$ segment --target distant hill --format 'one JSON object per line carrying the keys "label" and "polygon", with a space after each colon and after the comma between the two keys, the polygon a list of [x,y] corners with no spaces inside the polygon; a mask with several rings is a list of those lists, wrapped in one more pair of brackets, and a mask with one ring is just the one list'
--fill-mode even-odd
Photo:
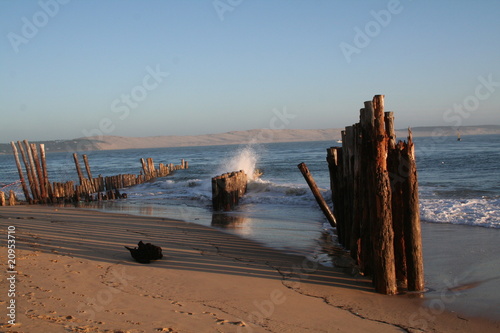
{"label": "distant hill", "polygon": [[[188,136],[166,136],[144,137],[129,137],[111,136],[80,138],[69,140],[61,140],[37,142],[31,143],[44,143],[47,152],[74,152],[79,151],[133,149],[193,146],[223,145],[236,144],[282,142],[321,141],[340,141],[342,128],[330,129],[307,130],[293,129],[274,130],[268,129],[258,129],[242,131],[234,131],[225,133]],[[412,132],[414,137],[431,136],[435,135],[446,136],[457,136],[456,127],[413,127]],[[468,126],[460,127],[460,136],[475,135],[500,134],[500,125],[484,125],[482,126]],[[10,144],[0,144],[0,154],[8,154],[12,152]],[[403,129],[396,132],[398,138],[406,138],[408,129]]]}

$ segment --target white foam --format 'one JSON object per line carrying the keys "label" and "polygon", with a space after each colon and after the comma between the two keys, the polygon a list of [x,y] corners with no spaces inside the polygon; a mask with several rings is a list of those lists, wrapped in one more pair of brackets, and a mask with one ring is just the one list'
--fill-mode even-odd
{"label": "white foam", "polygon": [[255,171],[256,165],[258,161],[258,155],[252,147],[253,146],[247,146],[237,151],[233,156],[232,156],[222,161],[216,174],[224,174],[224,173],[242,170],[245,172],[249,180],[253,180],[255,175]]}
{"label": "white foam", "polygon": [[483,198],[479,199],[420,199],[420,210],[422,220],[431,222],[459,224],[496,228],[500,228],[500,199],[494,199]]}

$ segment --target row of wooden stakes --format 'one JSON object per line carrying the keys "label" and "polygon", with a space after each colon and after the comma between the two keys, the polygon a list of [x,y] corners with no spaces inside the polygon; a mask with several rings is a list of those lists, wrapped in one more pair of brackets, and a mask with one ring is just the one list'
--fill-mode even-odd
{"label": "row of wooden stakes", "polygon": [[[122,194],[117,190],[151,181],[156,178],[168,176],[173,170],[188,169],[188,162],[182,159],[180,165],[160,163],[156,169],[152,158],[141,159],[142,169],[140,175],[128,174],[122,174],[104,177],[100,175],[94,178],[92,175],[87,155],[83,155],[83,159],[88,178],[84,176],[78,160],[78,154],[74,152],[73,156],[80,183],[76,185],[74,181],[49,183],[45,149],[44,144],[35,145],[25,140],[23,142],[11,143],[24,195],[27,203],[33,204],[40,203],[48,203],[90,201],[124,198],[127,194]],[[21,154],[28,180],[26,182],[18,151],[18,147]]]}

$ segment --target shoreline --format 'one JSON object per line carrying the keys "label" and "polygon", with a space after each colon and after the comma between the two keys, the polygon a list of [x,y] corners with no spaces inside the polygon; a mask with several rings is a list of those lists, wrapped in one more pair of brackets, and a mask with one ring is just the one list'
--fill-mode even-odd
{"label": "shoreline", "polygon": [[[193,332],[208,331],[237,332],[334,331],[408,332],[431,331],[441,332],[466,331],[494,332],[500,328],[500,323],[476,317],[468,317],[434,307],[425,307],[422,299],[411,295],[385,296],[374,293],[370,281],[362,277],[353,277],[340,268],[323,267],[301,256],[285,254],[252,241],[212,228],[193,223],[163,218],[128,215],[76,208],[45,206],[15,206],[0,208],[1,235],[6,240],[8,226],[16,226],[17,281],[17,323],[11,330],[21,332],[64,332],[69,328],[90,332],[120,329],[131,332]],[[162,246],[165,257],[148,265],[134,263],[124,245],[135,246],[139,240]],[[7,250],[2,242],[1,257],[5,263]],[[0,287],[3,295],[8,286],[6,280],[2,280]],[[7,327],[5,314],[0,312],[2,327]]]}

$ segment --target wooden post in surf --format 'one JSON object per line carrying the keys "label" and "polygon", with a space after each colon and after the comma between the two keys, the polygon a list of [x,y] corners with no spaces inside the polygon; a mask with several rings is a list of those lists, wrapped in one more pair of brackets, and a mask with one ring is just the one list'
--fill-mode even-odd
{"label": "wooden post in surf", "polygon": [[23,191],[26,201],[26,202],[30,203],[32,199],[31,199],[27,185],[24,176],[18,154],[18,151],[16,146],[14,142],[12,140],[11,144],[13,151],[15,159],[16,165],[20,179]]}
{"label": "wooden post in surf", "polygon": [[30,203],[32,203],[36,200],[36,196],[34,188],[33,177],[32,179],[31,169],[29,165],[29,162],[26,155],[23,145],[20,141],[17,141],[17,144],[22,157],[29,183],[28,185],[32,195],[32,200],[31,198]]}
{"label": "wooden post in surf", "polygon": [[46,189],[44,175],[41,165],[36,144],[31,144],[31,149],[37,173],[38,179],[38,184],[40,192],[40,198],[42,202],[46,202],[48,198],[48,193]]}
{"label": "wooden post in surf", "polygon": [[403,201],[405,205],[404,233],[406,249],[407,277],[408,279],[408,290],[413,291],[424,291],[424,285],[423,257],[422,252],[421,227],[420,219],[419,206],[418,185],[414,145],[412,139],[412,133],[409,129],[408,141],[406,146],[402,153],[403,159],[408,168],[408,175],[403,185]]}
{"label": "wooden post in surf", "polygon": [[46,159],[45,145],[43,144],[39,144],[40,150],[40,155],[43,178],[46,194],[46,199],[47,201],[52,200],[53,194],[53,192],[50,181],[49,181],[47,164]]}
{"label": "wooden post in surf", "polygon": [[88,158],[86,154],[83,154],[83,159],[87,174],[88,175],[88,179],[91,180],[93,179],[89,163]]}
{"label": "wooden post in surf", "polygon": [[236,172],[226,173],[212,178],[212,203],[214,211],[230,211],[239,203],[239,199],[245,194],[247,187],[247,176],[243,170]]}
{"label": "wooden post in surf", "polygon": [[315,181],[310,172],[306,164],[301,162],[298,167],[304,177],[312,192],[318,204],[332,227],[336,227],[337,224],[334,216],[326,203],[317,186]]}
{"label": "wooden post in surf", "polygon": [[343,175],[342,168],[342,152],[343,152],[341,147],[332,147],[327,150],[327,161],[329,166],[330,178],[330,186],[332,194],[332,200],[334,204],[333,208],[333,212],[337,226],[337,233],[343,222],[343,205],[344,207],[343,198],[343,188],[344,188],[342,180]]}
{"label": "wooden post in surf", "polygon": [[31,188],[33,196],[35,199],[37,201],[41,199],[41,196],[39,188],[39,183],[38,179],[37,174],[35,171],[35,166],[33,157],[29,142],[27,140],[23,140],[26,150],[27,158],[29,162],[29,167],[32,178],[32,184]]}
{"label": "wooden post in surf", "polygon": [[374,129],[372,138],[374,143],[374,158],[372,168],[373,181],[372,185],[375,198],[374,202],[375,206],[375,214],[373,222],[372,238],[373,244],[374,272],[374,283],[376,291],[385,294],[392,295],[397,293],[397,287],[394,260],[394,235],[392,225],[391,190],[387,167],[387,157],[388,137],[385,130],[384,111],[384,95],[377,95],[373,98],[374,120]]}
{"label": "wooden post in surf", "polygon": [[88,191],[92,193],[98,192],[98,188],[95,184],[93,180],[93,179],[89,163],[88,158],[86,154],[83,154],[83,159],[89,182],[90,182]]}
{"label": "wooden post in surf", "polygon": [[77,173],[79,178],[80,184],[81,185],[83,184],[83,180],[84,178],[79,162],[77,153],[74,153],[73,156]]}

